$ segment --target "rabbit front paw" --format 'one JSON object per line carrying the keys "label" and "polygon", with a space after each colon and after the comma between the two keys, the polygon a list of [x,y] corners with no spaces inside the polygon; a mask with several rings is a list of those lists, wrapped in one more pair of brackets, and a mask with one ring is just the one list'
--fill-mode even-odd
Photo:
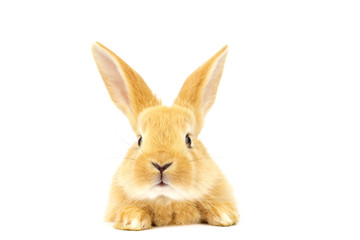
{"label": "rabbit front paw", "polygon": [[131,230],[135,231],[149,229],[151,228],[151,218],[149,214],[145,211],[137,207],[133,207],[129,206],[119,213],[118,213],[116,221],[114,225],[114,228],[121,230]]}
{"label": "rabbit front paw", "polygon": [[215,204],[211,206],[212,207],[206,209],[207,213],[206,220],[210,225],[221,226],[228,226],[235,225],[238,221],[239,216],[236,209],[229,204],[223,203],[221,204]]}

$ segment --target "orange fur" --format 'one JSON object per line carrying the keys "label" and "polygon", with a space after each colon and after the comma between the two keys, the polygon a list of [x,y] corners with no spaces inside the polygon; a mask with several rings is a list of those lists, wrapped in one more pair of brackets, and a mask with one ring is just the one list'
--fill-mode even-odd
{"label": "orange fur", "polygon": [[[141,147],[136,143],[130,148],[125,158],[115,174],[110,193],[105,219],[115,222],[114,227],[118,229],[129,230],[140,230],[147,229],[154,225],[158,226],[199,223],[206,222],[213,225],[228,226],[235,224],[239,220],[235,202],[230,185],[197,137],[202,128],[204,117],[214,102],[218,85],[220,80],[227,52],[227,46],[222,49],[187,78],[173,106],[169,107],[163,106],[139,75],[111,51],[99,43],[95,43],[92,49],[97,66],[113,101],[128,118],[131,125],[136,134],[142,137]],[[154,167],[154,163],[161,166],[172,163],[164,172],[161,179],[159,170]],[[188,135],[191,139],[191,148],[187,145],[185,139]],[[160,179],[168,185],[159,186]]]}

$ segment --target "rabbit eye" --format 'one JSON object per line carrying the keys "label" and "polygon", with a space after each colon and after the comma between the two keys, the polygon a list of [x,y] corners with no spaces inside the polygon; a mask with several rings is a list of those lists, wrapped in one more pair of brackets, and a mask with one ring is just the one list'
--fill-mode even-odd
{"label": "rabbit eye", "polygon": [[187,134],[185,138],[185,142],[188,148],[191,148],[191,144],[192,142],[190,136],[189,138],[189,134]]}
{"label": "rabbit eye", "polygon": [[140,148],[142,141],[142,136],[140,136],[138,140],[138,145]]}

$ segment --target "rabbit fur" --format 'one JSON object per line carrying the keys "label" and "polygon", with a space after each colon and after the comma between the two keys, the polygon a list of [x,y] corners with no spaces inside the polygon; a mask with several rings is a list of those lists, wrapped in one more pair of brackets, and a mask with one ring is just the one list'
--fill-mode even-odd
{"label": "rabbit fur", "polygon": [[126,115],[133,130],[138,137],[138,141],[129,150],[113,178],[105,219],[114,223],[115,229],[130,230],[142,230],[157,226],[203,223],[220,226],[231,226],[238,222],[239,217],[231,187],[223,174],[208,153],[198,136],[203,126],[205,116],[215,101],[216,93],[222,73],[227,53],[227,46],[224,47],[188,77],[171,107],[163,106],[158,98],[152,92],[139,74],[135,71],[113,52],[96,41],[91,49],[97,66],[112,100],[119,109]]}

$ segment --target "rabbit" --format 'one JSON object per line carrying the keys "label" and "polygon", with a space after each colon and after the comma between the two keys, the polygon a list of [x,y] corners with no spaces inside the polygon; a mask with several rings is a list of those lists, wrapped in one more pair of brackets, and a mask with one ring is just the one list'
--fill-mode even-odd
{"label": "rabbit", "polygon": [[121,164],[114,175],[105,216],[105,221],[114,222],[114,228],[124,230],[142,230],[149,229],[153,226],[180,225],[202,223],[219,226],[231,226],[238,222],[239,217],[232,189],[225,177],[216,164],[211,158],[198,136],[203,126],[205,115],[214,103],[219,83],[227,54],[227,45],[223,48],[190,75],[186,80],[172,106],[163,106],[158,98],[152,92],[139,74],[113,52],[96,41],[91,48],[98,69],[113,102],[126,115],[134,132],[137,136],[137,140],[128,151]]}

